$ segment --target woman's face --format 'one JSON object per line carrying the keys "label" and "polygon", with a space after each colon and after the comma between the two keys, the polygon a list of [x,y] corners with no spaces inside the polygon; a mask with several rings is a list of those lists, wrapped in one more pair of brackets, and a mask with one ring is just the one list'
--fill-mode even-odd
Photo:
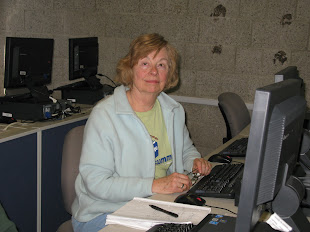
{"label": "woman's face", "polygon": [[139,59],[138,63],[133,67],[133,82],[132,91],[138,91],[143,94],[147,93],[154,94],[158,95],[164,88],[166,84],[169,68],[168,63],[168,54],[166,48],[162,48],[159,52],[155,57],[156,51],[149,53],[146,57]]}

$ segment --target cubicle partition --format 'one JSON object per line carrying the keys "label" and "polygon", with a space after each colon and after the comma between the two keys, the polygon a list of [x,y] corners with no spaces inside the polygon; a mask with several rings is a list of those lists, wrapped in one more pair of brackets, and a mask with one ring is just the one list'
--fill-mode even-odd
{"label": "cubicle partition", "polygon": [[[62,197],[61,186],[61,169],[62,149],[65,135],[72,128],[86,123],[89,114],[82,114],[74,117],[69,117],[64,120],[41,122],[22,126],[18,125],[10,127],[7,132],[1,133],[2,126],[0,129],[0,154],[1,158],[0,165],[0,181],[1,185],[0,196],[0,201],[6,212],[10,220],[14,222],[20,232],[55,232],[61,223],[69,219],[70,215],[65,210]],[[10,133],[10,128],[13,133]]]}

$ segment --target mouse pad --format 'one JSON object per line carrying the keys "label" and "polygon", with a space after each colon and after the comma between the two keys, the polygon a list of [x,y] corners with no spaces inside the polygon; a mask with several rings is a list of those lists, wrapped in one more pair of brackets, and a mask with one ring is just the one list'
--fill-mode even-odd
{"label": "mouse pad", "polygon": [[192,232],[200,232],[207,231],[218,232],[232,231],[232,228],[234,228],[236,223],[236,218],[234,217],[226,216],[218,214],[208,214],[199,224],[192,229]]}

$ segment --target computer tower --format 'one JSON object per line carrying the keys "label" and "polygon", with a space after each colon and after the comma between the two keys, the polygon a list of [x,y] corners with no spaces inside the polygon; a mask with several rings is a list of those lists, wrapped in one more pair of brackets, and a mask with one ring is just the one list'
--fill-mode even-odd
{"label": "computer tower", "polygon": [[15,102],[1,102],[0,105],[0,112],[1,116],[6,117],[11,117],[15,119],[21,120],[38,121],[44,120],[52,118],[55,113],[61,110],[61,105],[58,103],[35,103]]}

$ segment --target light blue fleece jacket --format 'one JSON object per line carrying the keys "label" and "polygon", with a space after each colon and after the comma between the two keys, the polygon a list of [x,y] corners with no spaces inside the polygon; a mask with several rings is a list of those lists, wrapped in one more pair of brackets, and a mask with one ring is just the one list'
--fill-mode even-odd
{"label": "light blue fleece jacket", "polygon": [[[155,172],[155,159],[154,150],[151,138],[146,128],[139,118],[135,114],[128,101],[126,95],[126,87],[120,86],[114,90],[114,94],[108,98],[98,102],[93,109],[87,122],[85,128],[83,144],[78,176],[75,183],[75,187],[77,196],[72,206],[73,217],[80,222],[85,222],[90,220],[101,214],[115,211],[135,197],[147,197],[153,194],[151,190]],[[194,146],[189,136],[189,133],[185,124],[185,112],[181,105],[164,93],[161,93],[158,97],[162,110],[167,130],[168,138],[171,145],[173,162],[168,171],[168,175],[174,172],[184,173],[184,170],[191,171],[193,164],[193,159],[202,157]]]}

